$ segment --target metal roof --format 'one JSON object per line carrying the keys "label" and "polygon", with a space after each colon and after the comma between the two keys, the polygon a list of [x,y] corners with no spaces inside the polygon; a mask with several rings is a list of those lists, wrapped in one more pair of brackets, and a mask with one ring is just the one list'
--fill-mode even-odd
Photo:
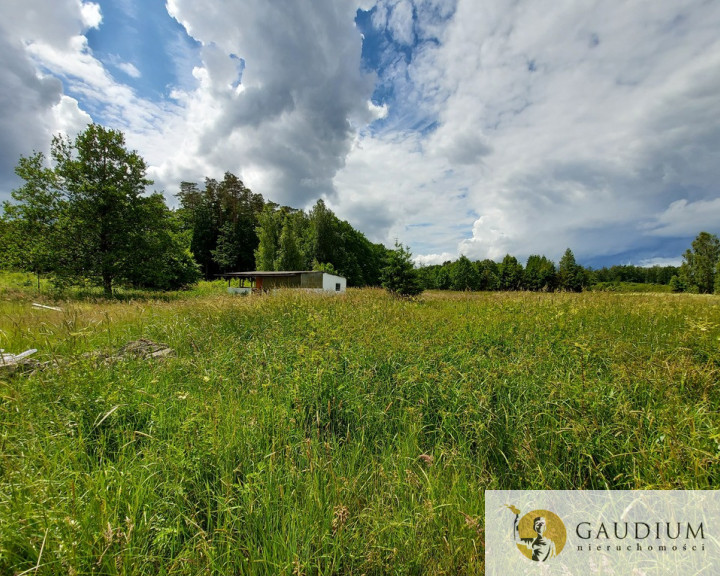
{"label": "metal roof", "polygon": [[325,272],[319,271],[249,271],[245,272],[230,272],[216,275],[224,278],[231,277],[245,277],[243,278],[264,276],[267,277],[291,277],[306,274],[322,274]]}

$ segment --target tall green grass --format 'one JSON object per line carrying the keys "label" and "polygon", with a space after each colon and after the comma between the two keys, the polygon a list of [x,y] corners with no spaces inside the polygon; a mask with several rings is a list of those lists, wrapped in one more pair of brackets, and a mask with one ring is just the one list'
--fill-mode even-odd
{"label": "tall green grass", "polygon": [[672,287],[669,285],[648,283],[626,282],[601,282],[593,285],[590,289],[593,291],[600,291],[626,293],[672,293]]}
{"label": "tall green grass", "polygon": [[[51,366],[33,373],[0,377],[0,573],[81,574],[482,574],[484,489],[716,488],[720,471],[719,369],[720,365],[720,299],[690,295],[429,293],[418,302],[396,300],[377,290],[355,290],[337,298],[290,291],[259,297],[229,297],[217,286],[166,300],[60,302],[61,312],[33,310],[19,298],[0,302],[0,347],[15,352],[33,346]],[[140,336],[172,345],[178,355],[159,362],[129,358],[107,361],[89,351],[111,351]]]}

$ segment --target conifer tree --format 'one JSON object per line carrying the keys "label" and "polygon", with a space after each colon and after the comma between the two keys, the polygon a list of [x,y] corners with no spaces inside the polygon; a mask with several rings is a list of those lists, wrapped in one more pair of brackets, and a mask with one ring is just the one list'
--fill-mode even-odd
{"label": "conifer tree", "polygon": [[560,260],[558,268],[558,278],[559,286],[562,290],[581,292],[584,282],[584,272],[581,266],[577,265],[574,255],[569,247]]}
{"label": "conifer tree", "polygon": [[397,296],[408,297],[415,296],[419,294],[423,291],[417,271],[412,261],[412,256],[409,250],[401,244],[396,241],[394,250],[388,251],[386,265],[383,269],[381,275],[382,286],[392,294]]}

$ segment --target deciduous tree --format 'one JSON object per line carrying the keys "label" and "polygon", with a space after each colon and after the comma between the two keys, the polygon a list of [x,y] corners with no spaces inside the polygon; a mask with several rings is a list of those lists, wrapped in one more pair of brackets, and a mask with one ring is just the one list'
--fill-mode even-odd
{"label": "deciduous tree", "polygon": [[522,288],[523,278],[523,269],[516,257],[507,254],[501,263],[498,267],[498,288],[501,290],[518,290]]}
{"label": "deciduous tree", "polygon": [[300,231],[302,227],[302,220],[304,216],[302,212],[286,213],[283,221],[278,243],[278,256],[275,267],[279,270],[302,270],[306,268],[304,255],[301,251],[301,244]]}
{"label": "deciduous tree", "polygon": [[173,217],[160,194],[144,195],[146,187],[152,183],[146,176],[147,167],[144,160],[135,152],[126,149],[123,133],[92,124],[72,141],[57,135],[51,143],[52,166],[46,167],[41,154],[19,160],[17,171],[26,184],[12,194],[17,204],[5,204],[5,217],[17,222],[17,232],[25,235],[24,242],[37,249],[37,256],[21,267],[36,270],[42,268],[71,283],[90,280],[102,286],[106,295],[111,295],[115,284],[121,282],[160,288],[178,287],[177,282],[194,281],[196,273],[195,265],[188,258],[180,236],[175,233]]}
{"label": "deciduous tree", "polygon": [[279,243],[282,225],[280,212],[276,209],[277,205],[273,203],[267,203],[260,214],[256,231],[259,241],[258,246],[255,252],[255,259],[256,269],[260,271],[272,271],[276,269],[275,264],[279,247]]}
{"label": "deciduous tree", "polygon": [[700,293],[712,293],[714,289],[716,270],[720,261],[720,240],[716,235],[702,231],[692,243],[692,247],[686,251],[683,257],[684,261],[681,266],[680,275],[689,286],[695,286]]}
{"label": "deciduous tree", "polygon": [[554,263],[544,256],[532,255],[528,258],[524,272],[524,287],[529,290],[538,291],[551,291],[555,289],[557,285],[557,275]]}
{"label": "deciduous tree", "polygon": [[38,285],[41,274],[52,271],[56,263],[58,221],[64,205],[57,175],[46,163],[45,156],[39,152],[35,152],[31,157],[20,157],[15,173],[25,181],[24,185],[10,194],[17,203],[5,202],[3,219],[5,223],[2,244],[5,264],[21,269],[31,271],[38,275]]}
{"label": "deciduous tree", "polygon": [[450,272],[451,284],[452,289],[460,291],[471,290],[478,290],[479,279],[477,270],[471,261],[465,255],[461,255],[459,259],[453,265]]}
{"label": "deciduous tree", "polygon": [[488,291],[497,289],[499,280],[499,268],[497,263],[490,259],[486,259],[476,263],[479,276],[479,289]]}

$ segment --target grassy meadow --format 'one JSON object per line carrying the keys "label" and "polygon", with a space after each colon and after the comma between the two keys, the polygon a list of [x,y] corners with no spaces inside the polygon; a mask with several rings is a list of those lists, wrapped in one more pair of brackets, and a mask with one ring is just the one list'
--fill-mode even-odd
{"label": "grassy meadow", "polygon": [[[289,291],[251,297],[227,296],[221,283],[204,284],[192,292],[156,296],[129,292],[114,301],[97,298],[90,292],[61,297],[35,292],[34,280],[7,274],[0,290],[0,348],[13,353],[37,347],[36,359],[50,363],[32,372],[0,373],[0,574],[283,574],[287,575],[482,574],[484,489],[716,488],[720,480],[720,297],[695,295],[604,293],[426,293],[417,301],[396,300],[376,289],[351,290],[337,297]],[[166,343],[177,353],[165,359],[104,358],[138,337]],[[60,306],[61,312],[31,308],[32,301]]]}

